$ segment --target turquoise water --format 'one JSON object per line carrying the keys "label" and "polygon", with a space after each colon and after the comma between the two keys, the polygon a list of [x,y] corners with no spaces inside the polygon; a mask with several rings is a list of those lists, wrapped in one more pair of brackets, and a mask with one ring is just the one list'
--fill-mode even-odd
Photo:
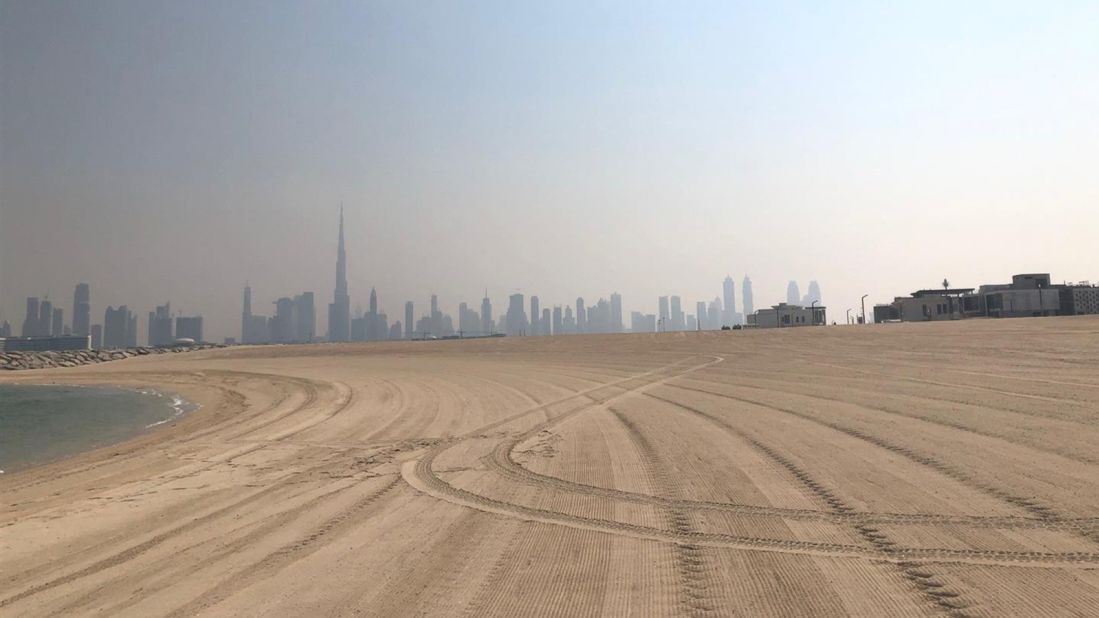
{"label": "turquoise water", "polygon": [[22,385],[0,385],[0,470],[10,472],[125,440],[173,419],[187,411],[187,405],[177,397],[154,392],[120,388]]}

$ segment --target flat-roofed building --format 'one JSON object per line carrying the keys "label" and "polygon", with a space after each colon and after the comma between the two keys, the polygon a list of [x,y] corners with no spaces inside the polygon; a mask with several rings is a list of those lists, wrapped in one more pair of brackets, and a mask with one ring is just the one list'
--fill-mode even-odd
{"label": "flat-roofed building", "polygon": [[71,336],[27,337],[0,338],[0,352],[27,351],[52,351],[85,350],[90,349],[90,336]]}
{"label": "flat-roofed building", "polygon": [[748,317],[748,325],[760,328],[778,328],[808,326],[822,325],[826,324],[826,307],[817,305],[810,307],[786,303],[780,303],[768,309],[761,309]]}

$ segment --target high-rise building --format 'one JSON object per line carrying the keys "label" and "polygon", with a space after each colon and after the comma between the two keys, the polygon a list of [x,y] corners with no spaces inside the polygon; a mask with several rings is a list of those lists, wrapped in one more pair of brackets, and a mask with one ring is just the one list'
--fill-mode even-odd
{"label": "high-rise building", "polygon": [[405,339],[413,339],[414,319],[414,305],[412,300],[406,301],[404,313],[405,319],[404,323],[405,329]]}
{"label": "high-rise building", "polygon": [[566,334],[576,332],[576,324],[571,307],[565,305],[564,312],[564,317],[562,321],[562,332]]}
{"label": "high-rise building", "polygon": [[553,322],[552,326],[554,335],[560,335],[564,334],[564,326],[562,308],[561,306],[555,306],[553,309],[552,318]]}
{"label": "high-rise building", "polygon": [[12,332],[11,325],[5,320],[0,326],[0,337],[12,337]]}
{"label": "high-rise building", "polygon": [[39,324],[39,299],[36,297],[28,297],[26,301],[26,315],[21,328],[21,333],[22,337],[38,336]]}
{"label": "high-rise building", "polygon": [[722,300],[716,297],[709,303],[707,314],[707,324],[709,329],[720,329],[723,325],[723,311]]}
{"label": "high-rise building", "polygon": [[711,327],[708,321],[708,312],[706,303],[703,301],[696,301],[697,330],[709,330]]}
{"label": "high-rise building", "polygon": [[188,317],[178,316],[175,325],[177,339],[191,339],[197,342],[203,342],[203,318],[199,316]]}
{"label": "high-rise building", "polygon": [[296,323],[295,314],[295,305],[294,300],[288,297],[282,297],[275,301],[275,311],[274,315],[269,322],[269,338],[272,343],[292,343],[295,339],[295,327]]}
{"label": "high-rise building", "polygon": [[506,316],[507,317],[505,333],[509,336],[516,336],[524,334],[527,329],[528,325],[524,304],[524,296],[520,292],[509,296],[509,305]]}
{"label": "high-rise building", "polygon": [[723,281],[723,302],[724,304],[721,316],[722,326],[732,326],[735,324],[734,315],[736,313],[735,294],[735,283],[731,276],[727,276]]}
{"label": "high-rise building", "polygon": [[90,344],[92,349],[103,349],[103,325],[95,324],[90,327],[90,336],[91,340]]}
{"label": "high-rise building", "polygon": [[329,306],[328,341],[348,341],[350,337],[350,300],[348,292],[346,273],[347,266],[346,261],[344,233],[343,208],[341,204],[339,226],[338,249],[336,271],[336,284],[334,294],[334,301]]}
{"label": "high-rise building", "polygon": [[742,300],[743,312],[745,319],[754,313],[754,306],[752,288],[752,283],[749,277],[746,274],[742,283]]}
{"label": "high-rise building", "polygon": [[316,337],[316,327],[315,304],[313,292],[304,292],[294,298],[294,309],[295,327],[294,340],[300,343],[312,343]]}
{"label": "high-rise building", "polygon": [[617,333],[622,332],[624,328],[623,319],[621,295],[614,291],[610,296],[611,331]]}
{"label": "high-rise building", "polygon": [[686,329],[685,315],[681,307],[681,300],[679,296],[671,296],[670,301],[670,312],[671,310],[670,320],[672,327],[665,330],[682,331]]}
{"label": "high-rise building", "polygon": [[818,304],[822,304],[822,299],[820,287],[817,281],[813,280],[809,284],[806,306],[810,306],[815,302]]}
{"label": "high-rise building", "polygon": [[668,322],[670,318],[669,297],[667,296],[660,296],[658,304],[658,321],[662,330],[665,331],[669,330],[669,324]]}
{"label": "high-rise building", "polygon": [[547,307],[542,309],[541,320],[541,333],[548,336],[552,334],[553,325],[551,309]]}
{"label": "high-rise building", "polygon": [[129,326],[132,316],[127,306],[123,305],[116,309],[108,305],[105,313],[102,337],[102,347],[107,349],[127,347]]}
{"label": "high-rise building", "polygon": [[492,310],[491,303],[487,295],[487,288],[482,301],[481,316],[483,334],[488,335],[494,333]]}
{"label": "high-rise building", "polygon": [[56,337],[64,335],[64,329],[63,312],[62,308],[54,308],[52,312],[51,329],[51,335]]}
{"label": "high-rise building", "polygon": [[241,344],[264,344],[270,342],[271,332],[270,320],[265,316],[252,314],[252,292],[250,287],[246,286],[244,290],[241,330]]}
{"label": "high-rise building", "polygon": [[389,328],[388,339],[393,340],[400,340],[402,337],[402,323],[398,320]]}
{"label": "high-rise building", "polygon": [[582,297],[578,297],[575,304],[576,308],[576,332],[587,332],[588,328],[588,318],[584,300]]}
{"label": "high-rise building", "polygon": [[75,287],[74,294],[73,315],[72,330],[74,335],[83,336],[90,334],[90,286],[85,283],[80,283]]}
{"label": "high-rise building", "polygon": [[170,303],[165,303],[165,305],[156,307],[155,311],[148,314],[148,346],[164,346],[172,344],[174,340],[170,307]]}
{"label": "high-rise building", "polygon": [[39,336],[52,336],[52,328],[53,308],[52,304],[49,300],[43,299],[39,305],[39,316],[36,328],[36,334]]}
{"label": "high-rise building", "polygon": [[541,313],[539,303],[539,297],[532,295],[530,301],[530,335],[535,336],[541,334],[539,331],[539,317]]}
{"label": "high-rise building", "polygon": [[787,303],[791,305],[799,305],[802,299],[800,295],[798,284],[792,280],[788,283],[787,296]]}

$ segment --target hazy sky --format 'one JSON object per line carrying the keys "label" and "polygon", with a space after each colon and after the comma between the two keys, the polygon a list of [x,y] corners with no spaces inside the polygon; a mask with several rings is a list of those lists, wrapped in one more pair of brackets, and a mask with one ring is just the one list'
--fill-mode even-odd
{"label": "hazy sky", "polygon": [[544,306],[621,292],[625,309],[655,313],[658,294],[680,294],[687,310],[720,294],[724,275],[754,279],[757,307],[784,299],[788,280],[819,280],[830,317],[840,322],[864,292],[877,302],[949,279],[958,286],[1004,281],[1014,272],[1049,271],[1057,281],[1099,277],[1099,2],[1077,2],[605,3],[583,2],[64,2],[0,0],[0,314],[19,329],[27,296],[48,294],[70,313],[75,282],[92,284],[93,321],[101,322],[105,305],[126,303],[142,317],[160,301],[206,317],[207,338],[238,336],[241,287],[251,281],[257,312],[271,313],[273,299],[311,289],[317,294],[318,332],[323,333],[333,288],[337,211],[346,204],[351,305],[365,305],[372,284],[391,319],[403,319],[403,302],[411,297],[422,308],[433,290],[450,313],[462,299],[477,305],[486,286],[499,312],[508,293],[538,294]]}

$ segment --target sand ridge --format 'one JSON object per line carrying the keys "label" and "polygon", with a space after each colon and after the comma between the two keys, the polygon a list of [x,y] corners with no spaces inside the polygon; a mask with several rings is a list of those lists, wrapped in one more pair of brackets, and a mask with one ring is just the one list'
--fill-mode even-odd
{"label": "sand ridge", "polygon": [[0,614],[149,616],[444,615],[1062,616],[1099,614],[1099,362],[1099,318],[1081,317],[757,331],[232,348],[63,370],[33,371],[0,377],[5,382],[141,385],[172,389],[204,406],[175,425],[132,441],[0,479]]}

